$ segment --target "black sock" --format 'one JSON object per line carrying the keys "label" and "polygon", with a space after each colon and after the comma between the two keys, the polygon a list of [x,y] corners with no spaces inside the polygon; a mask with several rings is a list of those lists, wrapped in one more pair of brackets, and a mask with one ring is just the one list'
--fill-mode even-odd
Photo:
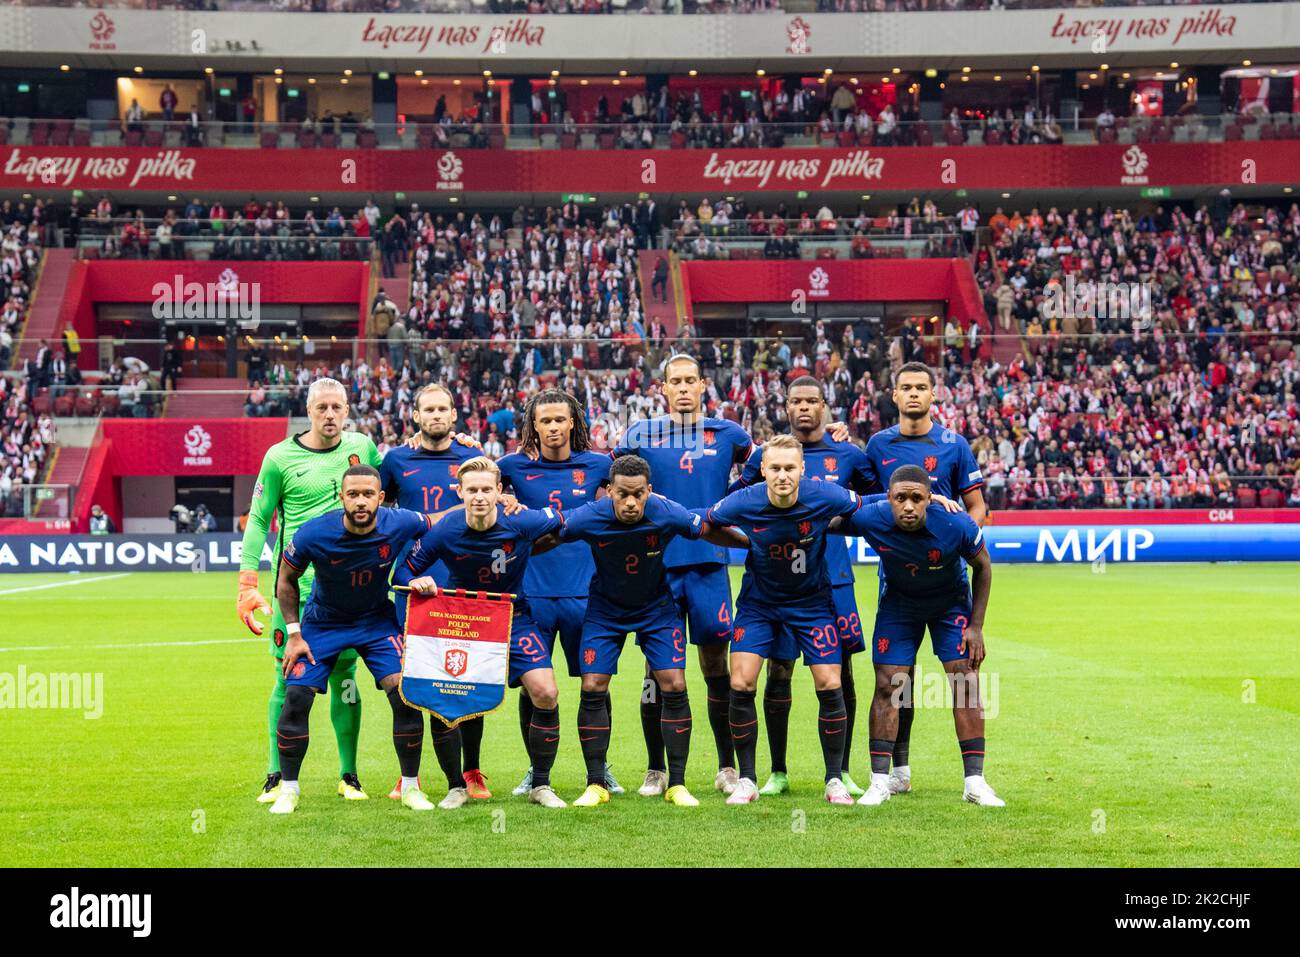
{"label": "black sock", "polygon": [[550,772],[556,756],[560,734],[560,726],[558,708],[545,709],[534,707],[529,727],[529,749],[533,764],[533,788],[550,785]]}
{"label": "black sock", "polygon": [[907,766],[909,761],[910,735],[915,712],[910,700],[898,708],[898,733],[895,743],[893,761],[895,767]]}
{"label": "black sock", "polygon": [[[732,693],[730,687],[730,679],[728,675],[705,677],[707,692],[707,713],[715,741],[719,768],[735,766],[732,734],[729,725],[729,711]],[[751,703],[755,695],[751,692]]]}
{"label": "black sock", "polygon": [[661,728],[662,713],[663,709],[662,694],[653,676],[645,676],[640,708],[642,728],[647,750],[647,769],[663,771],[666,769],[665,758],[665,744]]}
{"label": "black sock", "polygon": [[684,690],[679,692],[663,692],[663,707],[662,732],[668,759],[668,787],[684,784],[693,722],[687,692]]}
{"label": "black sock", "polygon": [[959,746],[961,751],[965,776],[982,775],[985,755],[985,737],[978,737],[959,741]]}
{"label": "black sock", "polygon": [[825,780],[840,777],[842,772],[844,729],[847,720],[841,688],[817,691],[819,706],[818,731],[825,763]]}
{"label": "black sock", "polygon": [[842,761],[842,769],[845,775],[849,774],[851,747],[857,706],[856,691],[849,686],[842,687],[846,717],[843,746]]}
{"label": "black sock", "polygon": [[770,678],[766,681],[763,703],[764,716],[773,772],[787,772],[786,764],[789,717],[792,705],[791,680],[775,680]]}
{"label": "black sock", "polygon": [[465,771],[479,770],[480,766],[480,756],[483,733],[484,720],[481,716],[461,722],[459,726],[463,765]]}
{"label": "black sock", "polygon": [[519,716],[521,733],[531,764],[532,760],[529,729],[534,711],[534,707],[526,690],[521,688],[519,695]]}
{"label": "black sock", "polygon": [[393,711],[393,741],[403,777],[418,777],[421,759],[424,729],[421,713],[404,702],[395,686],[387,691],[387,696]]}
{"label": "black sock", "polygon": [[587,771],[587,784],[605,785],[604,769],[610,741],[610,729],[607,710],[607,693],[583,691],[580,695],[580,704],[577,723],[580,745]]}
{"label": "black sock", "polygon": [[[752,781],[756,780],[755,760],[756,748],[757,712],[754,691],[737,691],[732,689],[730,693],[729,716],[729,728],[738,762],[738,773],[740,778],[747,778]],[[710,712],[712,709],[712,702],[710,698]]]}
{"label": "black sock", "polygon": [[436,757],[440,767],[447,779],[449,789],[466,786],[462,771],[461,752],[463,738],[459,728],[448,728],[438,719],[431,716],[430,723],[431,737]]}
{"label": "black sock", "polygon": [[612,735],[612,699],[608,690],[605,693],[606,723],[611,729],[611,737]]}
{"label": "black sock", "polygon": [[871,738],[869,744],[872,774],[888,774],[895,749],[895,741],[884,739]]}
{"label": "black sock", "polygon": [[277,726],[277,737],[282,779],[297,782],[302,763],[308,748],[309,736],[309,714],[316,695],[311,689],[301,686],[288,686]]}

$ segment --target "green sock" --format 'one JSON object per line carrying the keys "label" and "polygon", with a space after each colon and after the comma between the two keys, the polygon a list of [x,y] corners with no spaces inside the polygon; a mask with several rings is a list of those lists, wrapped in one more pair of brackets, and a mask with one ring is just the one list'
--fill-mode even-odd
{"label": "green sock", "polygon": [[268,702],[269,744],[268,774],[275,774],[280,772],[279,752],[277,737],[277,729],[278,723],[285,698],[286,686],[283,674],[282,659],[272,658],[275,667],[276,679]]}
{"label": "green sock", "polygon": [[330,714],[337,741],[340,761],[340,776],[357,773],[357,756],[361,718],[361,706],[359,690],[356,680],[356,657],[346,661],[339,661],[330,676]]}

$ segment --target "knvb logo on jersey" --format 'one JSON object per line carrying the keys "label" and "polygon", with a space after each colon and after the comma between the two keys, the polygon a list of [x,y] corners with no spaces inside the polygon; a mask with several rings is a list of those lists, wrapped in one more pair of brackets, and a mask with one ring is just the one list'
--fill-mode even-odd
{"label": "knvb logo on jersey", "polygon": [[458,191],[464,189],[462,178],[464,166],[460,158],[452,151],[446,151],[438,159],[436,165],[438,177],[437,189]]}
{"label": "knvb logo on jersey", "polygon": [[211,436],[201,425],[195,424],[184,434],[183,439],[186,454],[182,460],[182,465],[197,467],[212,466],[212,458],[207,454],[211,448],[212,444]]}
{"label": "knvb logo on jersey", "polygon": [[88,45],[90,50],[103,51],[111,51],[116,49],[116,44],[111,41],[116,29],[113,19],[101,11],[89,20],[89,28],[91,39]]}

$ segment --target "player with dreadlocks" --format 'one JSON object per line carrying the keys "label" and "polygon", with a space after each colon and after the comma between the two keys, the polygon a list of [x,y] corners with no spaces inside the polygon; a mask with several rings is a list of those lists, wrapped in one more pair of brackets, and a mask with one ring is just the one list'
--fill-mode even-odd
{"label": "player with dreadlocks", "polygon": [[[503,488],[514,493],[518,501],[530,509],[553,508],[563,514],[606,494],[612,460],[606,455],[592,451],[585,411],[576,398],[560,389],[545,389],[532,396],[523,410],[519,450],[498,460]],[[570,677],[580,678],[579,648],[590,585],[595,569],[589,546],[577,540],[532,557],[525,572],[524,589],[530,602],[532,617],[552,653],[557,634],[564,651]],[[533,720],[533,703],[525,693],[519,699],[521,729],[527,749],[529,727]],[[526,795],[532,784],[531,769],[513,793]],[[623,792],[606,767],[606,788],[613,793]]]}

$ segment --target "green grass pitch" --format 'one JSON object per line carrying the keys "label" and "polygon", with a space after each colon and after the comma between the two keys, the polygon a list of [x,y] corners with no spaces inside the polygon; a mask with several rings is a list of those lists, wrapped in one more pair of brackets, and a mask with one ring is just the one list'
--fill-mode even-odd
{"label": "green grass pitch", "polygon": [[[1110,565],[1101,573],[1084,566],[997,566],[986,631],[991,702],[987,775],[1009,807],[989,810],[960,803],[961,769],[949,711],[920,702],[912,746],[915,791],[878,808],[834,808],[822,801],[811,682],[803,671],[796,678],[790,749],[793,794],[733,809],[711,788],[713,753],[699,674],[690,673],[695,726],[688,783],[704,806],[683,810],[635,795],[645,765],[638,712],[642,658],[630,642],[615,681],[612,762],[629,793],[598,809],[546,811],[509,795],[525,766],[512,691],[502,711],[488,718],[483,764],[495,797],[458,812],[409,813],[384,796],[396,777],[387,703],[366,683],[359,773],[373,799],[346,804],[335,796],[336,754],[324,700],[315,708],[299,812],[279,820],[252,800],[264,775],[267,695],[273,677],[265,643],[242,634],[233,612],[233,574],[138,573],[122,576],[9,575],[0,582],[0,674],[103,673],[103,714],[93,721],[72,710],[0,709],[0,864],[24,866],[492,865],[657,866],[1105,865],[1134,866],[1289,865],[1300,859],[1300,817],[1295,746],[1300,737],[1300,667],[1297,662],[1295,565]],[[572,801],[585,780],[574,725],[578,682],[561,678],[563,734],[554,780],[560,796]],[[852,769],[860,784],[868,780],[866,693],[861,696]],[[866,623],[874,617],[874,572],[859,568],[859,601]],[[435,801],[444,791],[427,742],[423,780]],[[869,656],[858,656],[859,683],[870,685]],[[768,771],[765,741],[759,742],[760,778]]]}

